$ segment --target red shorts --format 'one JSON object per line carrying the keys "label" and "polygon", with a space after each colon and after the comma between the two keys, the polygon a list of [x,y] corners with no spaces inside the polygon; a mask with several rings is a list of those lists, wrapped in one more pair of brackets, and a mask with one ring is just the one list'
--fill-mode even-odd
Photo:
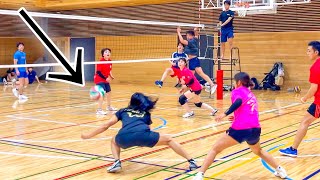
{"label": "red shorts", "polygon": [[173,77],[178,76],[176,77],[181,78],[181,70],[180,69],[173,66],[170,68],[173,70],[174,74],[169,76]]}

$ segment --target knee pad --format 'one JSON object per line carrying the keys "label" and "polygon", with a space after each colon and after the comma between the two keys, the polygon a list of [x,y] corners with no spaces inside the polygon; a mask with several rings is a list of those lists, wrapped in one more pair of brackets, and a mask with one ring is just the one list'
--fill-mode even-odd
{"label": "knee pad", "polygon": [[187,97],[185,95],[181,95],[179,98],[179,102],[182,106],[183,105],[187,102]]}
{"label": "knee pad", "polygon": [[198,102],[200,103],[194,103],[195,105],[196,106],[200,108],[201,108],[202,104],[202,102]]}

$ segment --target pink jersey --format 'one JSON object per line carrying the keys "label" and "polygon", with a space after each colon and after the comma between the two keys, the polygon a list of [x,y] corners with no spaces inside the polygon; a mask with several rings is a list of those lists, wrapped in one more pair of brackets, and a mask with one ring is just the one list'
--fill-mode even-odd
{"label": "pink jersey", "polygon": [[235,129],[236,130],[240,130],[254,128],[260,128],[259,118],[258,105],[257,100],[254,94],[246,87],[242,86],[238,88],[237,88],[232,91],[231,98],[232,103],[234,103],[237,99],[241,99],[242,100],[242,104],[234,113],[234,120],[231,126],[231,128]]}
{"label": "pink jersey", "polygon": [[[182,79],[183,79],[190,89],[192,91],[197,91],[202,90],[202,86],[201,85],[197,79],[192,72],[192,71],[187,68],[185,68],[182,70],[180,75]],[[195,81],[190,85],[187,84],[189,83],[192,78]]]}

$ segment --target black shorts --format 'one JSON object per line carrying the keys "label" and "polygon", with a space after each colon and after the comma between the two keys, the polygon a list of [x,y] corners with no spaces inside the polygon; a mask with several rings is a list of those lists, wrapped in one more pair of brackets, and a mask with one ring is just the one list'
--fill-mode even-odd
{"label": "black shorts", "polygon": [[98,83],[97,85],[101,86],[105,91],[107,93],[111,91],[111,88],[109,83]]}
{"label": "black shorts", "polygon": [[201,91],[203,90],[194,91],[190,90],[190,92],[193,92],[197,95],[201,94]]}
{"label": "black shorts", "polygon": [[237,130],[230,128],[226,131],[227,134],[238,142],[241,143],[245,141],[250,145],[254,145],[260,141],[261,128],[254,128],[241,130]]}
{"label": "black shorts", "polygon": [[116,143],[122,148],[125,149],[135,146],[144,147],[153,147],[158,143],[160,136],[161,135],[157,132],[150,131],[147,131],[143,132],[139,132],[127,133],[117,134],[115,138]]}
{"label": "black shorts", "polygon": [[312,103],[309,107],[307,111],[309,113],[316,118],[319,118],[320,112],[320,105],[315,105],[317,104]]}

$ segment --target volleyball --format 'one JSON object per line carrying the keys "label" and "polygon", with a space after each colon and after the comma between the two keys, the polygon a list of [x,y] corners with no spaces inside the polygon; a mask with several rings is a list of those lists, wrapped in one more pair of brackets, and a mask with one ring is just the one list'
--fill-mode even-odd
{"label": "volleyball", "polygon": [[91,101],[92,100],[97,100],[101,98],[99,97],[103,97],[105,96],[105,92],[103,88],[101,86],[97,85],[93,86],[90,90],[90,94],[89,92],[90,96]]}

